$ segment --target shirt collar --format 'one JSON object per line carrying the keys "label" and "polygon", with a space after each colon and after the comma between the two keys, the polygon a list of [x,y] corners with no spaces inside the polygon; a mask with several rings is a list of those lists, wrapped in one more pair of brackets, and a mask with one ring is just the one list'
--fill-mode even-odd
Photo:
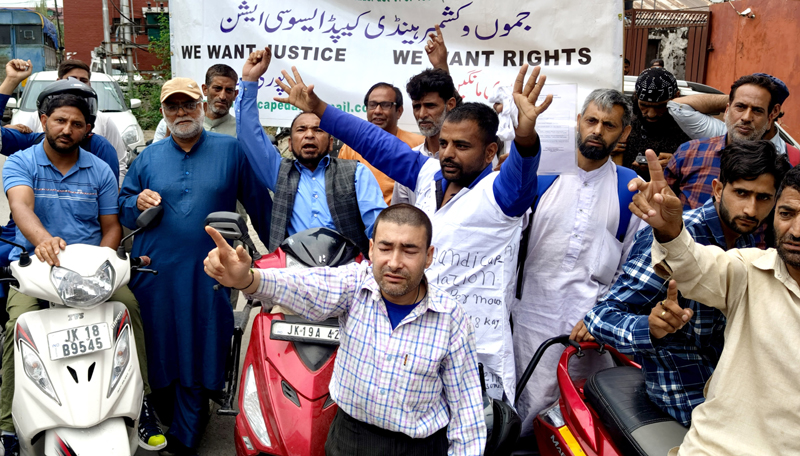
{"label": "shirt collar", "polygon": [[[492,167],[490,163],[481,173],[467,188],[471,189],[478,184],[481,180],[487,176],[492,173]],[[450,182],[443,178],[443,174],[440,168],[434,175],[434,180],[437,181],[441,180],[443,190],[446,190],[448,183]]]}
{"label": "shirt collar", "polygon": [[[36,145],[34,149],[34,154],[40,166],[53,166],[52,163],[46,153],[43,142]],[[86,151],[79,147],[77,164],[78,168],[88,168],[92,167],[92,162]]]}
{"label": "shirt collar", "polygon": [[751,264],[756,268],[764,271],[768,271],[772,270],[775,278],[781,282],[792,292],[797,296],[800,297],[800,287],[798,287],[798,283],[792,278],[788,271],[784,262],[780,257],[775,249],[771,248],[766,251],[763,255],[753,261]]}
{"label": "shirt collar", "polygon": [[174,148],[181,153],[186,154],[190,154],[199,148],[203,143],[207,137],[207,133],[206,133],[205,129],[202,129],[200,137],[196,143],[194,144],[189,152],[184,151],[182,147],[175,142],[173,137],[174,136],[170,135],[169,140]]}
{"label": "shirt collar", "polygon": [[[710,231],[717,245],[727,250],[727,242],[725,238],[722,222],[719,216],[713,197],[707,200],[700,209],[706,225]],[[736,242],[736,248],[756,247],[755,237],[751,234],[740,236]]]}
{"label": "shirt collar", "polygon": [[[447,311],[441,299],[431,299],[432,287],[426,276],[423,275],[423,280],[426,284],[427,288],[427,292],[425,297],[419,305],[419,316],[429,310],[440,313],[444,313]],[[382,300],[382,295],[378,284],[374,277],[373,267],[371,266],[367,268],[367,273],[364,281],[361,286],[361,291],[366,291],[371,293],[371,299],[375,302]]]}
{"label": "shirt collar", "polygon": [[210,119],[208,116],[204,117],[204,124],[209,126],[209,128],[212,128],[217,126],[228,121],[232,118],[232,116],[229,111],[228,113],[227,113],[223,116],[217,119]]}
{"label": "shirt collar", "polygon": [[[315,169],[315,171],[319,169],[325,169],[329,166],[331,158],[329,154],[326,154],[321,160],[319,164]],[[310,171],[307,167],[303,165],[295,158],[294,164],[298,171],[302,171],[303,169],[307,169]]]}

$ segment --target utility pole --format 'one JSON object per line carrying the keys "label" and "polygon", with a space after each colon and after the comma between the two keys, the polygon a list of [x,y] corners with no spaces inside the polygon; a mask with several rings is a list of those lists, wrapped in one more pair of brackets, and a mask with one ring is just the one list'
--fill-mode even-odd
{"label": "utility pole", "polygon": [[121,14],[120,22],[123,30],[124,52],[126,60],[126,67],[128,87],[129,91],[133,86],[133,77],[132,47],[132,30],[133,24],[130,19],[131,17],[130,0],[120,0]]}
{"label": "utility pole", "polygon": [[55,12],[55,21],[57,26],[59,43],[57,43],[60,50],[58,54],[59,58],[58,59],[58,63],[60,64],[64,57],[64,49],[63,45],[64,45],[63,33],[61,25],[59,10],[57,0],[54,0]]}
{"label": "utility pole", "polygon": [[103,38],[104,42],[103,46],[105,50],[105,72],[107,75],[111,75],[111,49],[110,40],[108,0],[102,0],[102,7],[103,29]]}

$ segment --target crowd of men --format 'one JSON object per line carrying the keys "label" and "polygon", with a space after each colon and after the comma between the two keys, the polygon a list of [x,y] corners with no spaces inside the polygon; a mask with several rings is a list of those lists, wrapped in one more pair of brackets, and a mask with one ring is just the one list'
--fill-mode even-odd
{"label": "crowd of men", "polygon": [[[331,397],[339,407],[325,446],[330,454],[432,454],[481,455],[486,439],[478,364],[484,366],[488,396],[512,402],[517,382],[536,349],[544,340],[568,332],[577,341],[598,340],[628,355],[641,365],[650,401],[690,429],[679,454],[789,453],[798,446],[797,365],[787,353],[799,337],[791,324],[800,322],[800,172],[789,169],[800,160],[800,152],[781,138],[775,125],[790,91],[780,79],[760,72],[734,81],[728,96],[681,96],[675,77],[658,61],[639,75],[632,98],[612,89],[595,89],[584,101],[577,119],[577,174],[537,176],[541,146],[535,123],[553,100],[537,101],[547,78],[537,68],[522,67],[506,100],[519,114],[501,162],[498,107],[462,101],[449,74],[443,37],[437,26],[425,48],[432,66],[411,78],[405,88],[420,135],[397,127],[405,105],[403,89],[378,81],[365,92],[366,121],[327,105],[294,67],[279,83],[286,97],[275,99],[300,109],[290,126],[289,159],[279,153],[261,127],[257,107],[258,79],[270,68],[270,48],[251,53],[240,73],[221,63],[210,67],[203,84],[179,77],[164,83],[160,100],[163,120],[156,139],[127,169],[96,127],[105,124],[90,109],[91,92],[73,85],[89,82],[89,68],[80,61],[66,61],[40,109],[40,133],[2,128],[3,185],[15,221],[3,230],[53,266],[67,244],[84,243],[116,248],[124,226],[134,228],[138,214],[153,206],[165,207],[161,225],[134,238],[132,256],[150,256],[162,274],[134,276],[115,298],[129,307],[146,394],[140,417],[140,445],[170,455],[194,455],[207,420],[209,395],[221,389],[234,320],[227,286],[270,300],[313,321],[339,316],[343,336],[330,385]],[[210,212],[235,210],[240,201],[271,252],[289,236],[319,226],[335,230],[358,246],[370,262],[302,271],[250,270],[251,258],[202,222]],[[533,418],[559,398],[555,374],[559,353],[546,354],[515,406],[523,422],[523,434],[531,434]],[[14,340],[6,336],[0,397],[0,431],[7,456],[18,449],[11,416]],[[0,105],[30,72],[30,64],[12,59],[0,91]],[[13,290],[8,293],[9,332],[20,314],[36,309],[36,300]],[[467,268],[441,253],[479,250],[494,260]],[[614,365],[608,357],[595,356],[574,367],[577,377]],[[487,313],[485,300],[492,300],[496,332],[478,331],[471,316]],[[469,287],[442,278],[479,272],[494,279]],[[335,157],[331,154],[334,137],[346,144]],[[754,418],[741,419],[741,400]],[[63,198],[79,190],[89,198]],[[18,259],[17,248],[0,261]],[[775,384],[770,392],[759,381],[766,379]],[[708,114],[724,110],[723,122]]]}

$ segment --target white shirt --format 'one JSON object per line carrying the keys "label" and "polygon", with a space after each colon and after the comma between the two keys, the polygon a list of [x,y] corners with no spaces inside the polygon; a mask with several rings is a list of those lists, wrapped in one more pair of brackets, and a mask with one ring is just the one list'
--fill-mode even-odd
{"label": "white shirt", "polygon": [[[667,106],[670,114],[686,135],[693,139],[709,138],[727,134],[727,126],[723,121],[697,111],[689,105],[668,101]],[[779,153],[786,154],[786,142],[780,137],[779,133],[769,140],[775,145],[776,149]]]}
{"label": "white shirt", "polygon": [[[396,182],[395,181],[391,205],[402,203],[406,203],[414,206],[416,202],[416,196],[413,190]],[[438,150],[435,154],[428,150],[425,140],[423,143],[418,146],[411,148],[428,157],[438,159]]]}
{"label": "white shirt", "polygon": [[[623,243],[616,239],[620,216],[616,166],[610,159],[598,169],[588,172],[579,169],[577,174],[561,175],[541,197],[532,221],[531,233],[525,266],[523,297],[513,305],[515,365],[520,377],[538,346],[547,339],[564,333],[569,334],[573,327],[609,289],[618,275],[632,245],[641,221],[632,214]],[[530,380],[517,406],[520,416],[524,418],[550,405],[557,397],[555,372],[560,354],[559,350],[548,350]]]}
{"label": "white shirt", "polygon": [[[116,150],[119,162],[119,184],[120,186],[127,172],[127,147],[122,139],[117,127],[107,114],[98,110],[95,123],[92,129],[92,132],[105,138]],[[38,115],[34,116],[27,116],[23,119],[25,124],[34,132],[43,132],[43,128],[39,119]]]}

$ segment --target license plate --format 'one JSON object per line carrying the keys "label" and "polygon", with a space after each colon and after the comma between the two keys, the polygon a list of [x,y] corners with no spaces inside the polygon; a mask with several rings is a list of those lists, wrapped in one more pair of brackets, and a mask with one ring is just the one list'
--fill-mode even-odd
{"label": "license plate", "polygon": [[110,336],[107,323],[100,323],[89,325],[55,332],[48,334],[48,342],[50,349],[50,359],[55,360],[83,355],[112,348],[111,347]]}
{"label": "license plate", "polygon": [[281,321],[273,321],[271,328],[271,339],[318,343],[336,345],[339,343],[339,335],[340,331],[338,327],[323,325],[296,323]]}

